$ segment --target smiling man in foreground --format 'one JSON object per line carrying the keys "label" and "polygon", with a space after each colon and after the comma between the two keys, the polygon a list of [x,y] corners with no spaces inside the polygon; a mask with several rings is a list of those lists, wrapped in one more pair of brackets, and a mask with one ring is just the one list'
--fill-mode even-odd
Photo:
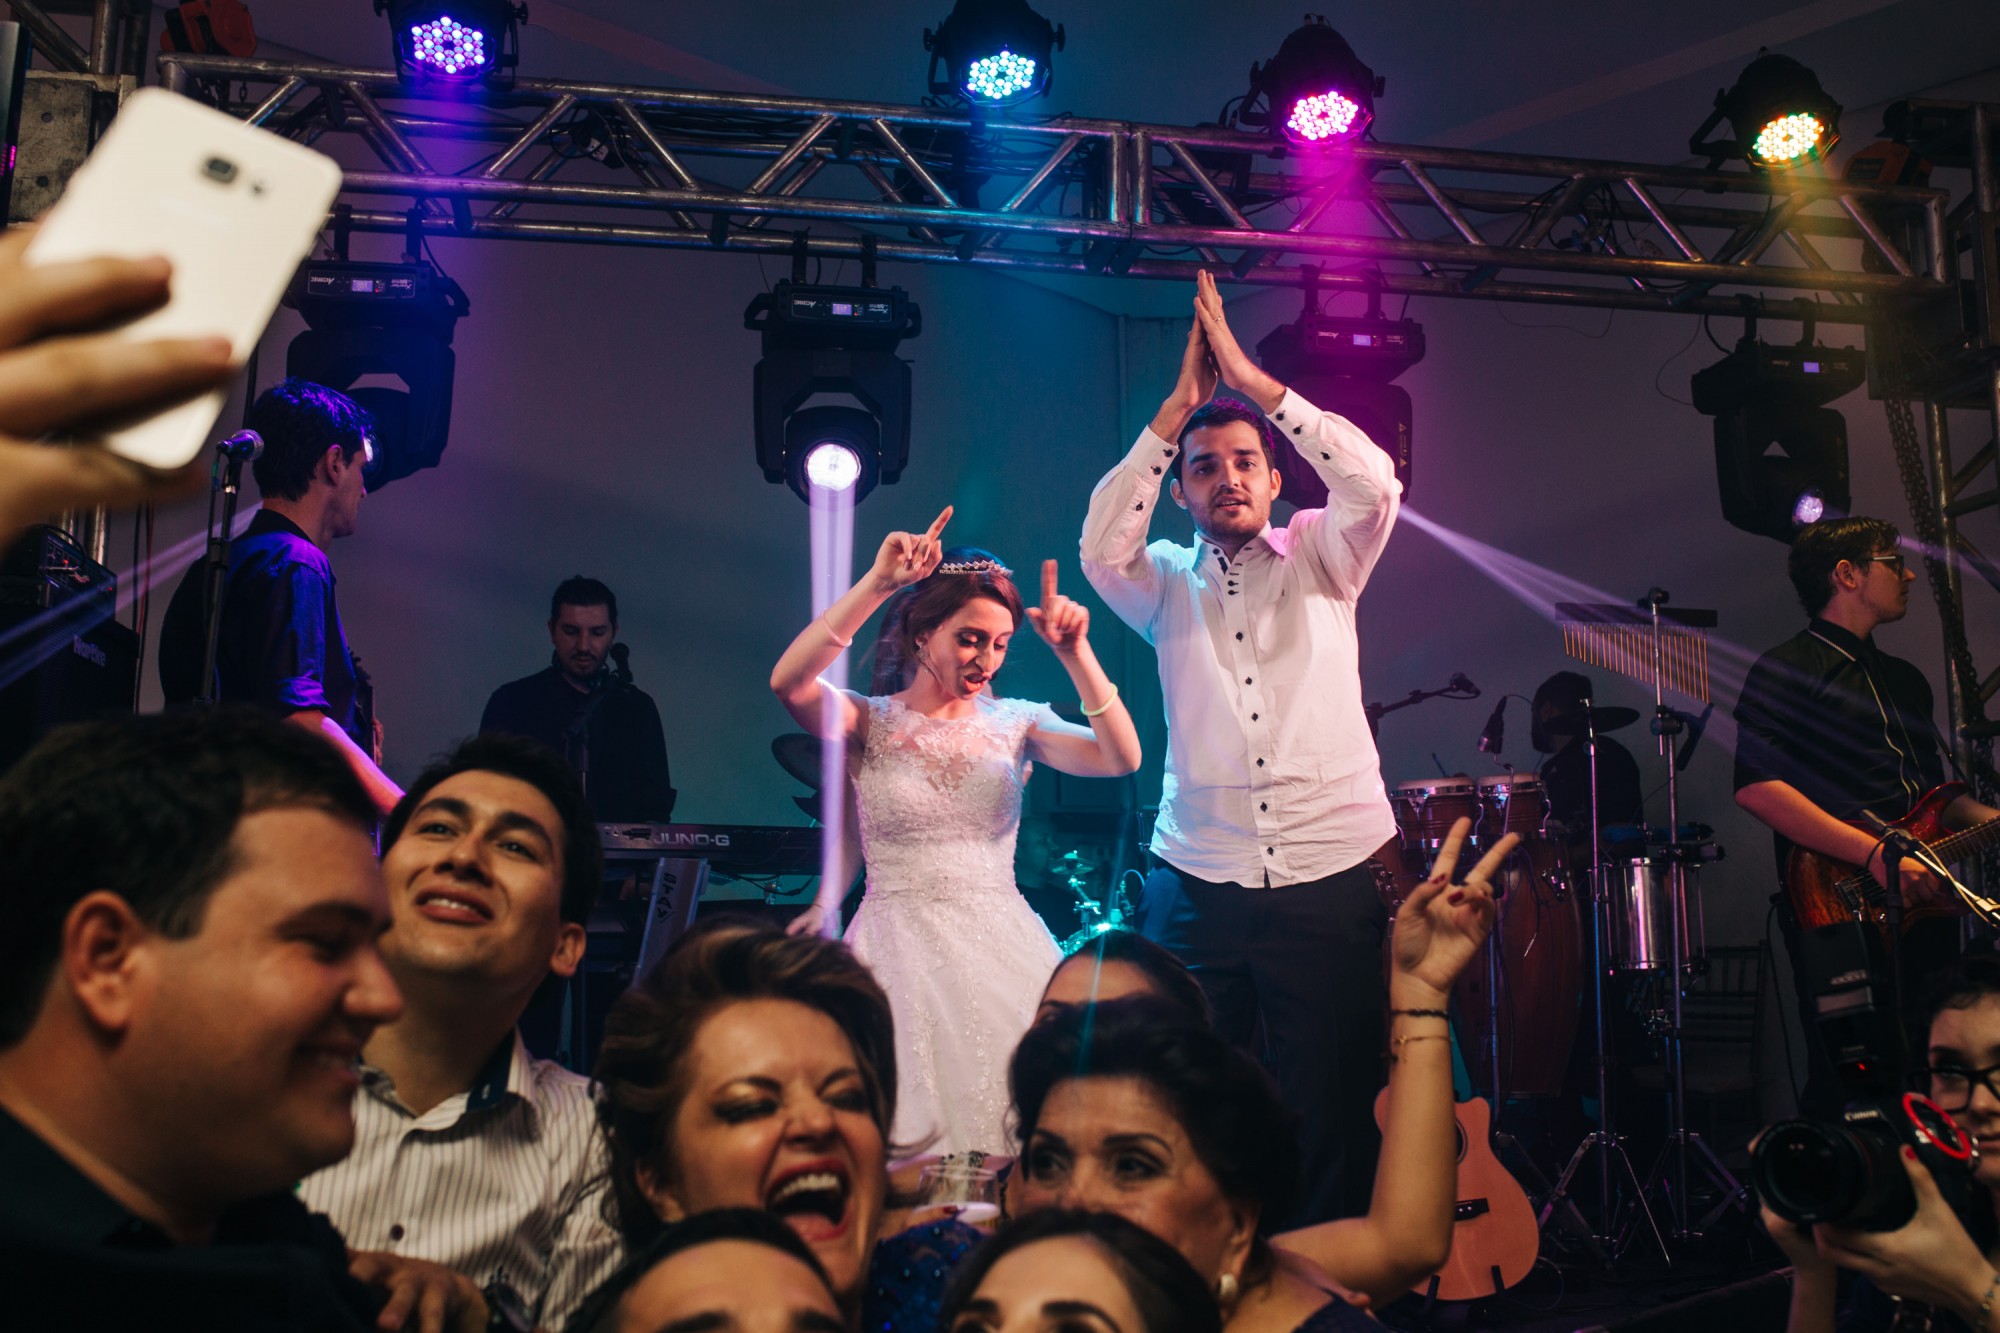
{"label": "smiling man in foreground", "polygon": [[604,1173],[587,1081],[528,1054],[515,1027],[545,977],[572,975],[583,959],[586,919],[602,871],[595,826],[575,779],[558,755],[525,739],[489,734],[463,744],[420,776],[384,826],[382,868],[389,885],[391,924],[380,948],[408,1003],[401,1018],[376,1032],[364,1051],[354,1151],[346,1160],[307,1179],[300,1193],[333,1218],[356,1252],[356,1271],[418,1304],[442,1305],[459,1318],[485,1307],[520,1325],[555,1328],[620,1258],[620,1244],[602,1212]]}
{"label": "smiling man in foreground", "polygon": [[226,709],[203,714],[125,719],[64,728],[48,737],[0,782],[0,1192],[0,1269],[8,1329],[187,1328],[357,1330],[372,1327],[381,1298],[350,1277],[340,1236],[291,1194],[297,1179],[340,1158],[352,1144],[357,1057],[378,1025],[396,1018],[401,1001],[375,944],[389,913],[369,834],[373,803],[331,744],[274,718]]}

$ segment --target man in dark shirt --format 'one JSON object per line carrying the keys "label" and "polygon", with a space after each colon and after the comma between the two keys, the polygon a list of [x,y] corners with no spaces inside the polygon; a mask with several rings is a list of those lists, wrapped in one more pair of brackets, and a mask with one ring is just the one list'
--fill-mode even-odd
{"label": "man in dark shirt", "polygon": [[355,1330],[373,1327],[383,1297],[352,1279],[340,1234],[292,1196],[293,1182],[349,1151],[358,1052],[377,1025],[395,1018],[403,1002],[374,944],[388,920],[388,901],[369,837],[373,803],[329,744],[251,710],[230,709],[87,724],[54,732],[0,783],[0,1071],[0,1271],[9,1328],[184,1328]]}
{"label": "man in dark shirt", "polygon": [[[1883,886],[1888,883],[1877,835],[1851,823],[1868,810],[1887,820],[1898,819],[1944,779],[1940,742],[1933,720],[1931,687],[1914,665],[1884,652],[1872,641],[1875,628],[1904,618],[1914,576],[1898,549],[1899,531],[1883,520],[1855,516],[1809,525],[1794,540],[1788,564],[1789,576],[1811,621],[1807,628],[1762,656],[1750,670],[1735,709],[1738,733],[1734,780],[1738,805],[1772,828],[1780,874],[1794,845],[1867,869]],[[1913,926],[1900,942],[1905,977],[1919,978],[1957,953],[1957,922],[1946,919]],[[1901,897],[1910,906],[1949,895],[1931,873],[1907,858],[1899,866]],[[1823,1104],[1835,1095],[1828,1066],[1811,1023],[1806,1024],[1813,1067],[1805,1101]],[[1946,822],[1956,828],[1996,816],[1995,811],[1964,795],[1946,810]],[[1788,906],[1779,915],[1796,964],[1797,922]],[[1904,987],[1912,1000],[1922,986]]]}
{"label": "man in dark shirt", "polygon": [[[1594,699],[1591,680],[1580,672],[1557,672],[1539,686],[1533,701],[1532,747],[1548,756],[1538,770],[1553,818],[1563,823],[1570,843],[1589,839],[1592,821],[1589,747],[1583,735],[1583,701]],[[1629,749],[1600,731],[1597,743],[1598,820],[1604,828],[1645,822],[1639,768]]]}
{"label": "man in dark shirt", "polygon": [[559,585],[552,596],[548,630],[555,654],[549,668],[499,687],[490,697],[480,723],[480,732],[496,731],[533,738],[566,757],[581,782],[597,818],[606,821],[670,821],[676,793],[671,784],[661,721],[652,697],[633,685],[616,646],[618,616],[616,596],[604,583],[577,574]]}
{"label": "man in dark shirt", "polygon": [[[263,438],[263,450],[252,467],[264,503],[244,534],[232,544],[225,582],[216,667],[218,701],[251,703],[323,735],[340,748],[381,812],[391,810],[402,792],[381,770],[373,720],[364,715],[358,673],[341,625],[327,547],[356,529],[372,423],[366,412],[343,395],[300,379],[288,379],[259,396],[248,423]],[[162,622],[158,669],[164,696],[171,706],[191,702],[203,694],[201,674],[205,651],[207,567],[199,561],[183,576]]]}

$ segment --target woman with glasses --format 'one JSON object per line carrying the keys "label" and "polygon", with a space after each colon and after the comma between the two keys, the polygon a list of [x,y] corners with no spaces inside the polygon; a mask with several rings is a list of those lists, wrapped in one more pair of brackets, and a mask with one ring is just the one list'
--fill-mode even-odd
{"label": "woman with glasses", "polygon": [[[1906,1317],[1900,1326],[1893,1297],[1926,1303],[1940,1313],[1929,1326],[1936,1333],[2000,1329],[2000,1136],[2000,958],[1987,954],[1965,957],[1943,976],[1932,995],[1923,1090],[1955,1119],[1977,1146],[1971,1227],[1964,1224],[1945,1201],[1927,1168],[1906,1152],[1903,1162],[1918,1202],[1915,1217],[1899,1230],[1874,1232],[1821,1225],[1805,1229],[1763,1209],[1764,1226],[1793,1262],[1794,1278],[1788,1333],[1863,1333],[1913,1326]],[[1846,1309],[1837,1309],[1836,1282],[1840,1267],[1859,1274]]]}

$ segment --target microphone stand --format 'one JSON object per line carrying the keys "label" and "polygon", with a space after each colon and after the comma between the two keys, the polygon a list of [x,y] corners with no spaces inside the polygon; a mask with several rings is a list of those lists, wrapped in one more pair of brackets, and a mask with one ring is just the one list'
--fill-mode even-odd
{"label": "microphone stand", "polygon": [[247,443],[239,436],[220,442],[212,474],[212,492],[219,490],[223,499],[220,529],[211,531],[207,541],[204,572],[205,586],[204,652],[198,703],[205,706],[217,704],[220,694],[217,676],[220,624],[243,465],[261,454],[262,443],[253,435]]}
{"label": "microphone stand", "polygon": [[1439,697],[1470,700],[1480,697],[1480,689],[1460,676],[1456,676],[1444,688],[1429,691],[1413,689],[1407,697],[1393,704],[1368,703],[1363,707],[1373,738],[1378,732],[1381,718],[1390,713]]}
{"label": "microphone stand", "polygon": [[1598,1126],[1582,1138],[1546,1200],[1538,1220],[1544,1228],[1560,1207],[1568,1207],[1567,1188],[1583,1161],[1594,1153],[1597,1165],[1598,1233],[1586,1233],[1586,1250],[1610,1267],[1610,1256],[1621,1250],[1613,1209],[1614,1166],[1628,1185],[1638,1214],[1643,1217],[1664,1260],[1671,1266],[1671,1255],[1646,1198],[1646,1190],[1614,1126],[1605,981],[1608,969],[1606,949],[1606,917],[1609,907],[1605,880],[1598,775],[1599,737],[1591,698],[1581,699],[1589,764],[1590,826],[1590,864],[1588,873],[1592,908],[1592,993],[1595,1043],[1593,1062],[1598,1110]]}

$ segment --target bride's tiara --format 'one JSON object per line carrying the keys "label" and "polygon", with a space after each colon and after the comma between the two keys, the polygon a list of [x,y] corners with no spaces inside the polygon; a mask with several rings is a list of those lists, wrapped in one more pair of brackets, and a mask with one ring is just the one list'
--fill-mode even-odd
{"label": "bride's tiara", "polygon": [[1013,571],[990,557],[973,560],[952,561],[941,563],[935,572],[949,574],[973,574],[990,573],[1010,577]]}

